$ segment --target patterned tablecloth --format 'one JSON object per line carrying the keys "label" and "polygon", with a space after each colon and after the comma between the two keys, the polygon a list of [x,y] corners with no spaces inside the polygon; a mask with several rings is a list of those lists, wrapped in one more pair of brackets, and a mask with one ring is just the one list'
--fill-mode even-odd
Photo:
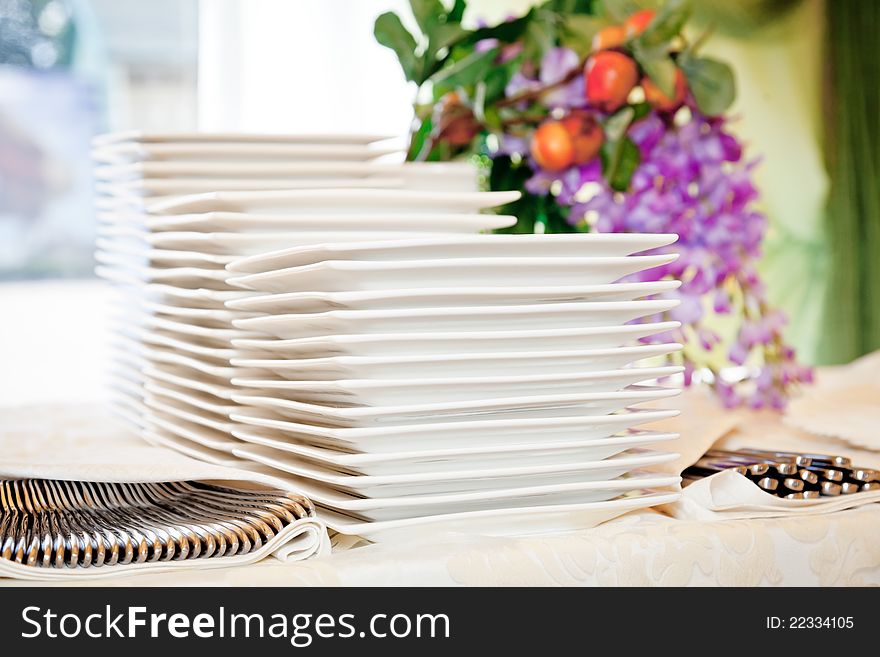
{"label": "patterned tablecloth", "polygon": [[[435,536],[431,541],[366,545],[337,542],[333,555],[288,565],[271,560],[245,567],[205,571],[183,571],[170,574],[136,574],[75,584],[135,585],[615,585],[880,585],[880,503],[839,512],[788,518],[721,520],[713,522],[674,519],[658,511],[635,512],[586,531],[562,535],[506,539],[475,536]],[[702,393],[687,393],[676,405],[685,406],[682,451],[688,452],[687,436],[710,436],[725,446],[752,445],[849,454],[858,465],[880,467],[880,452],[860,450],[832,438],[819,437],[786,425],[777,415],[724,412]],[[42,440],[51,435],[60,449],[72,449],[95,438],[125,442],[137,439],[121,431],[98,408],[86,406],[0,408],[0,445],[5,451],[29,436]],[[6,580],[3,585],[29,585]]]}

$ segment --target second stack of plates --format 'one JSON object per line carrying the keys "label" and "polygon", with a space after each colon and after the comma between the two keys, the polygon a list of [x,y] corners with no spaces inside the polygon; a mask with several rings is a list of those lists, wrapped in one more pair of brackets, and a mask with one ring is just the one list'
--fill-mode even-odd
{"label": "second stack of plates", "polygon": [[300,246],[238,259],[228,265],[230,285],[259,294],[226,302],[229,309],[250,314],[231,323],[250,337],[233,337],[234,399],[242,408],[232,413],[232,434],[249,445],[233,449],[236,455],[295,475],[332,529],[373,539],[426,529],[476,529],[482,533],[516,534],[586,527],[632,509],[673,501],[679,478],[644,471],[676,457],[649,447],[676,436],[636,429],[642,423],[675,415],[674,411],[633,409],[634,405],[675,395],[677,390],[652,383],[680,372],[680,368],[633,366],[639,360],[661,357],[681,348],[677,343],[642,345],[639,339],[668,331],[678,324],[659,320],[676,302],[644,298],[675,288],[676,282],[618,283],[620,278],[673,260],[675,255],[637,255],[672,243],[674,235],[457,235]]}
{"label": "second stack of plates", "polygon": [[131,132],[96,139],[99,219],[98,273],[117,284],[120,292],[116,315],[114,387],[116,410],[139,425],[146,439],[222,465],[238,463],[231,450],[241,443],[232,436],[233,376],[258,373],[230,365],[233,338],[258,335],[232,326],[233,319],[249,317],[246,311],[226,308],[224,303],[250,294],[227,284],[225,265],[234,259],[287,246],[385,237],[394,238],[479,231],[513,224],[513,217],[478,214],[479,210],[512,200],[517,195],[476,193],[473,170],[467,165],[382,163],[375,160],[391,151],[374,137],[342,135],[297,136],[180,134],[148,135]]}

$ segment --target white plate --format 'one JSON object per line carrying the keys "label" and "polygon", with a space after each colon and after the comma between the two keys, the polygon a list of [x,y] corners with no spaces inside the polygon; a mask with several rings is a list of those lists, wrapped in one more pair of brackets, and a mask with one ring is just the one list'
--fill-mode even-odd
{"label": "white plate", "polygon": [[372,177],[374,178],[325,178],[307,179],[285,178],[259,178],[151,179],[140,179],[95,183],[95,189],[97,193],[108,196],[123,197],[149,197],[196,194],[223,191],[267,191],[332,188],[336,189],[343,188],[351,189],[358,188],[403,188],[404,180],[400,178]]}
{"label": "white plate", "polygon": [[241,468],[243,464],[241,460],[224,451],[212,449],[157,427],[148,428],[141,432],[141,436],[148,442],[154,445],[173,449],[179,452],[196,459],[217,465],[236,468]]}
{"label": "white plate", "polygon": [[201,393],[197,391],[188,390],[170,383],[163,383],[147,380],[143,386],[144,391],[156,397],[179,401],[189,406],[221,416],[228,417],[231,413],[242,410],[239,404],[227,403],[211,395]]}
{"label": "white plate", "polygon": [[365,454],[347,454],[328,448],[284,440],[284,435],[271,430],[248,427],[231,429],[234,436],[246,442],[268,447],[297,456],[323,467],[363,475],[377,475],[415,473],[439,473],[454,470],[535,465],[563,465],[567,463],[606,459],[629,449],[676,439],[678,435],[650,432],[642,432],[596,440],[582,440],[559,443],[542,440],[515,446],[505,445],[481,448],[446,449]]}
{"label": "white plate", "polygon": [[236,376],[232,381],[233,385],[279,391],[285,398],[315,403],[328,404],[343,403],[376,406],[396,406],[429,403],[460,402],[519,396],[619,391],[629,385],[682,373],[683,368],[678,366],[652,368],[626,368],[618,370],[560,375],[537,375],[427,379],[388,379],[382,380],[360,379],[329,381],[278,380],[244,375]]}
{"label": "white plate", "polygon": [[531,287],[476,287],[472,288],[450,287],[424,290],[414,289],[401,289],[377,291],[342,292],[301,292],[260,295],[242,292],[242,297],[228,302],[228,307],[240,310],[278,314],[296,312],[320,312],[332,310],[364,310],[524,304],[529,303],[554,303],[584,301],[628,301],[677,289],[680,285],[680,281],[658,281],[638,283],[618,283],[602,285]]}
{"label": "white plate", "polygon": [[477,170],[472,164],[465,162],[405,162],[401,163],[328,161],[322,162],[239,162],[217,161],[186,162],[174,161],[146,161],[126,164],[99,166],[95,168],[95,175],[99,180],[168,179],[268,178],[281,177],[288,179],[366,178],[376,177],[400,178],[410,183],[416,182],[427,185],[434,181],[454,181],[458,184],[475,183],[477,179]]}
{"label": "white plate", "polygon": [[240,311],[228,310],[224,308],[206,308],[183,306],[145,299],[141,301],[141,306],[150,312],[159,315],[166,315],[173,319],[181,319],[195,323],[213,322],[218,323],[224,322],[230,327],[233,320],[244,318],[253,314]]}
{"label": "white plate", "polygon": [[223,270],[214,270],[195,267],[177,267],[167,268],[141,267],[124,263],[120,260],[110,257],[106,257],[100,253],[96,253],[96,259],[100,263],[95,270],[98,275],[111,281],[125,282],[136,287],[151,283],[162,283],[192,290],[209,288],[218,291],[237,291],[232,289],[218,276]]}
{"label": "white plate", "polygon": [[326,487],[308,482],[300,482],[301,492],[318,505],[367,521],[379,522],[417,518],[442,514],[504,509],[512,507],[543,506],[562,504],[579,504],[604,501],[635,490],[676,486],[680,481],[680,477],[658,475],[650,473],[638,473],[633,475],[608,481],[596,481],[448,494],[395,497],[378,499],[362,498],[342,493]]}
{"label": "white plate", "polygon": [[183,321],[176,321],[172,319],[148,314],[143,314],[143,324],[158,329],[183,335],[200,337],[227,344],[232,339],[252,337],[253,333],[232,328],[226,328],[206,327]]}
{"label": "white plate", "polygon": [[528,374],[560,374],[615,369],[620,368],[642,359],[656,357],[678,351],[683,347],[676,343],[588,350],[549,351],[536,353],[518,352],[447,354],[428,356],[378,357],[337,356],[324,358],[277,359],[232,357],[232,365],[268,370],[287,378],[294,376],[311,380],[421,378],[433,378],[454,375],[465,377]]}
{"label": "white plate", "polygon": [[284,420],[263,409],[240,406],[234,413],[236,421],[251,427],[262,427],[273,432],[277,439],[364,454],[383,454],[406,451],[427,450],[470,450],[479,451],[504,449],[536,443],[576,443],[580,441],[600,441],[644,423],[676,417],[680,412],[673,410],[650,410],[632,409],[618,414],[591,416],[572,415],[560,417],[517,417],[505,419],[463,419],[459,421],[430,423],[427,419],[417,424],[390,425],[386,424],[361,427],[342,427],[322,426],[313,418],[305,418],[303,422]]}
{"label": "white plate", "polygon": [[624,301],[498,306],[376,310],[347,310],[262,316],[234,320],[234,325],[239,329],[266,333],[282,339],[290,339],[345,334],[408,333],[416,332],[559,329],[623,324],[642,317],[661,314],[679,305],[679,300],[643,300],[639,301]]}
{"label": "white plate", "polygon": [[570,329],[512,331],[451,332],[360,335],[334,335],[322,337],[287,340],[269,339],[233,339],[232,344],[238,349],[266,353],[275,358],[315,358],[346,355],[355,356],[397,356],[513,352],[530,352],[604,348],[622,346],[645,337],[673,330],[681,325],[677,322],[661,322],[632,325]]}
{"label": "white plate", "polygon": [[339,533],[363,537],[371,541],[412,540],[422,536],[428,537],[450,532],[491,536],[520,536],[570,532],[589,528],[631,511],[674,502],[680,497],[680,492],[653,492],[649,490],[642,494],[634,494],[608,501],[558,505],[543,505],[443,514],[383,522],[365,522],[346,515],[323,509],[318,512],[330,529]]}
{"label": "white plate", "polygon": [[238,388],[232,394],[233,400],[244,405],[274,410],[292,420],[326,426],[353,427],[387,426],[449,422],[557,417],[594,416],[606,415],[638,403],[671,397],[681,393],[678,389],[644,386],[634,386],[622,391],[511,397],[459,402],[418,404],[388,407],[352,406],[331,406],[307,403],[257,393],[245,394]]}
{"label": "white plate", "polygon": [[243,443],[224,432],[219,431],[173,416],[168,416],[153,408],[148,414],[149,425],[163,429],[166,432],[215,451],[230,453]]}
{"label": "white plate", "polygon": [[143,369],[143,373],[146,378],[174,385],[184,389],[208,394],[220,400],[231,400],[240,391],[226,383],[197,376],[193,371],[188,371],[184,368],[159,364],[150,364]]}
{"label": "white plate", "polygon": [[[401,232],[351,232],[347,231],[329,232],[291,231],[263,233],[203,233],[192,231],[174,231],[151,233],[145,236],[145,241],[155,248],[193,250],[207,253],[230,254],[240,256],[264,252],[284,246],[289,246],[356,239],[361,240],[373,240],[380,236],[391,239],[412,237],[413,231]],[[494,219],[494,215],[480,215],[488,221],[475,217],[468,227],[456,228],[449,228],[447,232],[474,232],[481,229],[473,222],[491,223]]]}
{"label": "white plate", "polygon": [[[222,212],[208,212],[196,214],[154,215],[106,211],[98,214],[103,220],[129,224],[140,222],[153,231],[208,231],[218,233],[225,231],[253,234],[293,232],[306,232],[332,234],[336,232],[351,231],[357,234],[376,232],[372,240],[413,239],[414,234],[429,233],[448,237],[448,233],[468,233],[508,227],[516,223],[516,218],[508,215],[486,214],[419,214],[415,215],[363,214],[338,213],[334,214],[294,216]],[[349,244],[351,239],[343,235],[337,235],[337,241]],[[270,247],[266,251],[277,251],[277,242],[274,248]]]}
{"label": "white plate", "polygon": [[587,284],[611,283],[630,274],[669,263],[678,258],[676,254],[650,256],[562,258],[541,257],[455,258],[432,260],[386,262],[326,261],[315,264],[241,276],[233,276],[226,280],[231,285],[263,292],[339,291],[440,287],[456,284],[465,287],[478,285],[483,286],[566,285],[575,280]]}
{"label": "white plate", "polygon": [[488,192],[448,193],[405,190],[369,190],[327,189],[314,191],[218,192],[177,198],[148,204],[148,211],[153,214],[176,214],[215,211],[296,215],[337,214],[341,212],[365,214],[400,213],[408,215],[448,213],[453,212],[473,213],[479,210],[507,204],[520,198],[520,192]]}
{"label": "white plate", "polygon": [[228,364],[229,351],[222,348],[208,347],[195,343],[161,331],[155,331],[132,325],[126,325],[121,323],[112,325],[113,333],[111,343],[123,353],[128,352],[137,354],[147,362],[146,358],[151,350],[156,350],[156,347],[167,348],[162,351],[173,353],[181,357],[195,358],[204,361],[212,362],[216,365]]}
{"label": "white plate", "polygon": [[327,144],[357,144],[364,145],[375,142],[390,139],[389,135],[350,133],[304,133],[290,134],[278,133],[274,134],[238,132],[173,132],[151,133],[138,130],[128,130],[103,134],[95,137],[92,141],[93,146],[97,147],[124,142],[153,143],[256,143]]}
{"label": "white plate", "polygon": [[124,269],[99,265],[95,267],[96,275],[115,285],[120,286],[128,298],[167,298],[175,302],[191,304],[195,307],[223,309],[226,301],[231,301],[248,296],[253,293],[237,290],[217,290],[205,288],[183,288],[165,283],[145,283],[137,276]]}
{"label": "white plate", "polygon": [[162,348],[150,349],[147,357],[151,363],[163,363],[190,369],[203,374],[228,382],[242,372],[237,368],[229,367],[206,362],[203,358],[196,358],[188,356]]}
{"label": "white plate", "polygon": [[235,261],[226,267],[231,271],[245,273],[258,273],[319,263],[326,260],[373,261],[428,260],[434,259],[490,257],[554,257],[558,258],[595,256],[620,257],[669,245],[677,240],[677,234],[605,234],[589,233],[585,234],[502,235],[482,235],[452,236],[440,238],[325,244],[284,249]]}
{"label": "white plate", "polygon": [[202,427],[206,427],[227,436],[231,436],[235,427],[234,423],[229,422],[228,416],[222,416],[207,412],[203,409],[190,406],[180,401],[156,396],[148,392],[144,400],[145,405],[153,412],[166,416],[173,422],[180,420]]}
{"label": "white plate", "polygon": [[296,456],[282,453],[275,449],[239,443],[233,450],[234,454],[297,476],[312,480],[354,494],[376,498],[471,491],[592,481],[607,481],[628,472],[672,461],[679,457],[674,453],[643,451],[627,452],[611,458],[597,461],[571,462],[560,465],[535,465],[446,471],[442,473],[411,473],[384,475],[365,475],[345,474],[317,466]]}
{"label": "white plate", "polygon": [[151,262],[160,263],[165,267],[192,266],[200,266],[221,268],[233,260],[234,256],[226,255],[210,254],[194,251],[155,249],[149,248],[145,242],[139,244],[130,240],[116,240],[100,237],[96,241],[96,245],[99,250],[112,257],[118,255],[117,262],[123,262],[122,257],[138,260],[143,264],[147,264]]}
{"label": "white plate", "polygon": [[386,155],[398,153],[400,149],[375,147],[369,145],[280,143],[224,143],[198,142],[152,143],[120,142],[96,147],[91,154],[96,162],[108,164],[122,164],[150,160],[181,161],[261,161],[271,160],[296,161],[368,161]]}

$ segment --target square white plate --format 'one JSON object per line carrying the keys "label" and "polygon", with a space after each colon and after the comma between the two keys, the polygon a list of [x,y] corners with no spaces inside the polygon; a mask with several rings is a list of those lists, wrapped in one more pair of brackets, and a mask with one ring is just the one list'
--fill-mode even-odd
{"label": "square white plate", "polygon": [[297,377],[310,380],[422,378],[435,378],[454,374],[465,377],[534,374],[558,374],[616,369],[646,358],[657,357],[678,351],[683,347],[676,343],[600,349],[538,352],[518,352],[449,354],[426,356],[378,357],[341,356],[320,358],[279,359],[232,357],[232,365],[271,371],[285,378]]}
{"label": "square white plate", "polygon": [[506,537],[563,533],[586,529],[631,511],[674,502],[681,496],[679,492],[659,492],[650,489],[638,493],[634,492],[620,498],[607,501],[557,505],[541,505],[434,515],[382,522],[363,521],[326,509],[319,510],[319,515],[332,530],[342,534],[360,536],[372,541],[413,540],[450,533]]}
{"label": "square white plate", "polygon": [[478,176],[476,168],[468,162],[356,162],[334,161],[290,162],[277,161],[261,162],[220,161],[195,162],[179,161],[148,161],[114,165],[99,166],[95,168],[96,179],[109,181],[143,179],[171,179],[267,178],[282,177],[286,179],[371,178],[402,178],[407,185],[426,187],[436,184],[444,185],[453,183],[457,186],[469,185],[476,186]]}
{"label": "square white plate", "polygon": [[375,291],[337,292],[302,292],[267,294],[242,293],[241,298],[229,301],[228,307],[240,310],[276,314],[298,312],[309,313],[333,310],[366,310],[524,304],[533,303],[557,303],[583,301],[629,301],[677,289],[680,285],[680,281],[657,281],[638,283],[616,283],[604,285],[591,285],[535,287],[443,287],[424,290],[414,289],[398,289]]}
{"label": "square white plate", "polygon": [[194,408],[203,410],[216,415],[228,417],[232,413],[242,410],[240,405],[219,399],[213,396],[184,388],[170,383],[148,380],[143,385],[143,390],[157,398],[175,400]]}
{"label": "square white plate", "polygon": [[354,144],[253,143],[193,142],[157,143],[118,142],[99,146],[93,149],[92,156],[96,162],[107,164],[122,164],[147,160],[182,161],[246,161],[257,162],[270,160],[292,161],[369,161],[385,155],[399,153],[399,148]]}
{"label": "square white plate", "polygon": [[300,422],[286,420],[265,409],[241,406],[234,413],[236,421],[249,427],[261,427],[271,431],[280,440],[326,447],[331,449],[363,454],[383,454],[407,451],[430,450],[498,450],[539,443],[576,443],[584,441],[600,441],[645,423],[676,417],[680,413],[675,410],[649,410],[633,409],[610,415],[580,415],[533,417],[516,417],[504,419],[463,419],[453,422],[430,422],[429,418],[418,423],[393,425],[384,424],[361,427],[341,427],[323,426],[309,417]]}
{"label": "square white plate", "polygon": [[373,498],[394,497],[406,495],[424,495],[482,490],[592,481],[605,481],[616,478],[627,472],[669,462],[678,458],[678,454],[645,450],[626,452],[612,458],[594,461],[572,462],[561,465],[534,465],[446,471],[442,473],[413,473],[382,475],[362,475],[346,474],[320,467],[300,458],[271,448],[240,443],[233,450],[234,454],[297,476],[318,482],[335,489]]}
{"label": "square white plate", "polygon": [[447,287],[454,283],[463,287],[476,286],[544,286],[569,284],[574,280],[587,284],[607,284],[633,273],[670,263],[677,258],[676,254],[650,256],[562,258],[541,257],[455,258],[432,260],[382,262],[324,261],[315,264],[241,276],[232,276],[226,280],[231,285],[263,292],[336,291]]}
{"label": "square white plate", "polygon": [[357,356],[401,356],[478,353],[555,351],[573,349],[593,349],[623,346],[646,337],[674,330],[681,325],[677,322],[659,322],[618,326],[539,330],[460,332],[438,332],[360,335],[336,335],[288,340],[272,339],[233,339],[232,344],[237,349],[265,353],[274,358],[315,358],[344,355]]}
{"label": "square white plate", "polygon": [[[379,234],[390,239],[412,237],[412,231],[404,232],[351,232],[347,231],[329,232],[291,231],[260,233],[238,233],[234,232],[206,233],[191,231],[173,231],[149,233],[144,236],[144,241],[155,248],[188,250],[210,253],[235,255],[239,257],[249,254],[259,253],[285,246],[356,239],[365,240],[374,240]],[[470,232],[480,229],[472,226],[461,231]],[[493,215],[482,215],[492,220]],[[453,226],[448,232],[457,232]]]}
{"label": "square white plate", "polygon": [[671,397],[681,393],[678,389],[644,386],[633,386],[625,390],[613,392],[595,392],[576,394],[559,394],[486,399],[471,401],[420,404],[386,407],[356,406],[335,406],[307,403],[283,398],[276,390],[272,396],[256,393],[244,394],[239,387],[231,397],[241,404],[273,410],[292,420],[328,426],[352,427],[386,426],[484,420],[521,419],[543,417],[599,416],[609,414],[635,404]]}
{"label": "square white plate", "polygon": [[239,375],[232,380],[233,384],[247,388],[258,388],[266,390],[278,390],[285,398],[321,404],[354,404],[374,406],[399,406],[426,403],[460,402],[520,396],[620,391],[629,385],[682,373],[683,368],[678,366],[653,368],[626,368],[618,370],[558,375],[531,375],[488,377],[453,377],[438,379],[387,379],[383,380],[361,379],[326,381],[283,380]]}
{"label": "square white plate", "polygon": [[560,258],[597,256],[608,257],[622,257],[668,245],[678,240],[675,234],[607,234],[589,233],[585,234],[506,235],[468,235],[421,239],[325,244],[289,248],[237,260],[227,266],[230,271],[244,273],[259,273],[286,268],[315,264],[327,260],[344,260],[364,262],[381,261],[426,260],[453,258],[500,257],[551,257]]}
{"label": "square white plate", "polygon": [[408,215],[448,213],[454,212],[471,213],[516,201],[522,195],[518,192],[479,192],[449,193],[406,190],[376,190],[326,189],[313,191],[219,192],[188,196],[150,203],[146,207],[151,214],[178,214],[216,211],[294,215],[337,214],[341,212],[364,214],[385,214],[400,213]]}
{"label": "square white plate", "polygon": [[678,485],[680,477],[659,475],[651,473],[637,473],[609,481],[596,481],[448,494],[395,497],[378,499],[362,498],[350,495],[308,482],[301,482],[301,492],[318,505],[366,521],[381,522],[453,513],[496,510],[514,507],[558,505],[605,501],[633,491],[648,488],[664,488]]}
{"label": "square white plate", "polygon": [[183,179],[177,178],[139,179],[95,183],[96,192],[105,196],[126,197],[150,197],[238,191],[269,191],[330,188],[344,189],[366,188],[370,189],[383,188],[403,188],[405,181],[401,178],[374,177],[368,178],[226,178]]}
{"label": "square white plate", "polygon": [[154,263],[166,267],[196,266],[196,267],[221,269],[235,258],[231,255],[211,254],[195,251],[156,249],[150,248],[145,240],[140,242],[129,239],[115,239],[103,237],[97,237],[96,247],[114,262],[144,266]]}
{"label": "square white plate", "polygon": [[263,143],[318,144],[355,144],[364,145],[390,139],[389,135],[361,133],[299,133],[295,134],[273,133],[221,132],[146,132],[138,130],[127,130],[103,134],[95,137],[92,141],[93,146],[97,147],[126,142],[149,143],[249,143],[259,144]]}
{"label": "square white plate", "polygon": [[621,325],[639,318],[662,314],[680,304],[678,300],[627,301],[463,307],[378,310],[335,310],[322,313],[301,313],[261,316],[234,320],[234,326],[243,330],[266,333],[282,339],[290,339],[325,336],[336,334],[365,334],[455,331],[523,330],[557,329]]}
{"label": "square white plate", "polygon": [[[221,233],[225,231],[250,235],[267,233],[304,232],[331,234],[348,232],[356,235],[375,232],[372,240],[408,239],[425,234],[449,237],[449,233],[461,233],[465,234],[508,227],[516,223],[516,218],[508,215],[460,213],[452,214],[418,214],[413,216],[380,214],[348,214],[344,213],[321,215],[287,216],[225,212],[209,212],[197,214],[163,215],[146,215],[135,213],[105,211],[99,215],[106,221],[127,224],[141,223],[151,231],[200,231]],[[351,238],[336,234],[336,241],[349,243]],[[279,247],[268,248],[267,251],[275,251]]]}
{"label": "square white plate", "polygon": [[496,467],[517,467],[531,465],[563,465],[567,463],[607,459],[629,449],[676,439],[677,435],[652,432],[639,432],[596,440],[581,440],[555,443],[546,439],[514,446],[504,445],[489,447],[394,452],[373,454],[345,453],[323,447],[284,440],[284,435],[268,429],[244,427],[232,429],[232,433],[243,441],[272,448],[282,453],[289,453],[323,467],[361,475],[377,475],[415,473],[440,473],[452,470],[477,469]]}

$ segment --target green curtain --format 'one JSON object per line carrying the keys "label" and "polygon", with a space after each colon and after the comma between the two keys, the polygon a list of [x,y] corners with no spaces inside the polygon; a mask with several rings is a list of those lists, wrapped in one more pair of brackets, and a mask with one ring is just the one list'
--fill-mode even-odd
{"label": "green curtain", "polygon": [[830,249],[830,276],[824,316],[825,328],[820,345],[820,359],[825,362],[845,362],[880,347],[880,48],[876,45],[880,26],[880,2],[866,2],[855,0],[828,0],[826,4],[828,61],[825,84],[826,137],[825,152],[831,185],[828,203],[826,232]]}

